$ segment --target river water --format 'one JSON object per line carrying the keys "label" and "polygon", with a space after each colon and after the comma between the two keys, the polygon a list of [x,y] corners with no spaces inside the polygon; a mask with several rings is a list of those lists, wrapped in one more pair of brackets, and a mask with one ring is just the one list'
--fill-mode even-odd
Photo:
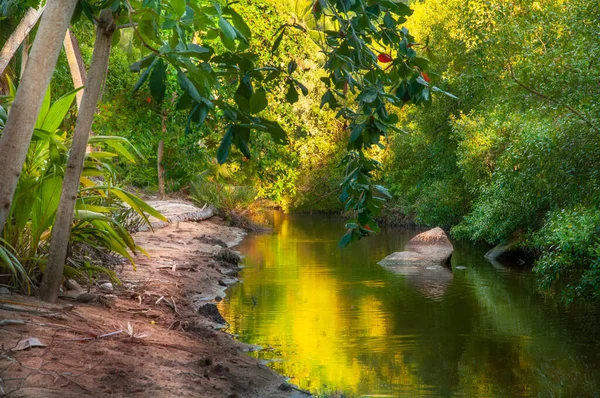
{"label": "river water", "polygon": [[577,308],[564,310],[536,292],[531,272],[492,264],[483,258],[486,249],[456,242],[451,271],[443,275],[397,275],[376,264],[389,253],[401,250],[416,231],[388,230],[344,249],[338,248],[337,242],[344,232],[342,220],[334,217],[284,214],[276,211],[273,215],[274,233],[248,236],[237,248],[245,257],[240,283],[229,289],[219,308],[230,325],[229,331],[242,341],[263,347],[252,354],[278,372],[291,378],[291,382],[317,395],[356,397],[476,396],[481,397],[513,396],[572,397],[600,396],[600,313],[596,310]]}

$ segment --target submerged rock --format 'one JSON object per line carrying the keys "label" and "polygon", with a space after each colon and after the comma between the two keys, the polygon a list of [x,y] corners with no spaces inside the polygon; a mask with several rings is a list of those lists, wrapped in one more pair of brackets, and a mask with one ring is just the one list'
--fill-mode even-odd
{"label": "submerged rock", "polygon": [[388,267],[404,267],[402,266],[417,267],[440,266],[448,265],[453,251],[453,246],[444,232],[441,228],[437,227],[420,234],[411,239],[406,246],[404,252],[396,252],[388,256],[379,262],[380,265]]}
{"label": "submerged rock", "polygon": [[453,273],[449,268],[444,266],[435,265],[426,267],[414,266],[397,266],[385,267],[390,271],[397,274],[403,275],[406,281],[411,287],[419,292],[425,297],[432,299],[437,300],[442,298],[453,281]]}

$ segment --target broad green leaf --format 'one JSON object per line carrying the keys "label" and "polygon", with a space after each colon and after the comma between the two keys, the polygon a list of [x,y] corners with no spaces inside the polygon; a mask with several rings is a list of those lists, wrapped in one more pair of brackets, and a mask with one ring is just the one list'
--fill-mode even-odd
{"label": "broad green leaf", "polygon": [[76,93],[83,88],[79,88],[66,94],[53,103],[49,109],[45,118],[42,124],[41,129],[49,132],[53,132],[58,129],[69,111],[74,99],[76,98]]}
{"label": "broad green leaf", "polygon": [[219,27],[225,38],[226,38],[231,41],[233,41],[236,39],[237,35],[234,28],[229,21],[227,21],[224,17],[220,17],[218,21],[218,23]]}
{"label": "broad green leaf", "polygon": [[230,15],[234,26],[248,41],[251,37],[251,30],[244,20],[237,12],[230,8],[227,8],[224,12],[229,15]]}
{"label": "broad green leaf", "polygon": [[291,104],[296,103],[299,99],[299,95],[293,83],[291,82],[290,81],[288,88],[288,90],[286,94],[286,98],[287,102]]}
{"label": "broad green leaf", "polygon": [[227,131],[222,140],[217,152],[217,159],[219,164],[223,164],[226,162],[229,155],[233,137],[233,132],[234,130],[231,124],[227,130]]}
{"label": "broad green leaf", "polygon": [[171,7],[172,7],[174,11],[176,16],[179,18],[185,14],[186,8],[186,1],[184,0],[170,0]]}
{"label": "broad green leaf", "polygon": [[262,125],[266,126],[268,132],[271,136],[274,141],[278,144],[284,145],[288,143],[287,135],[285,131],[277,122],[261,119],[260,122]]}
{"label": "broad green leaf", "polygon": [[351,230],[344,235],[338,243],[339,247],[343,248],[347,246],[353,239],[353,234],[352,230]]}
{"label": "broad green leaf", "polygon": [[156,63],[158,59],[155,58],[150,65],[142,74],[134,86],[133,91],[133,92],[137,92],[145,82]]}
{"label": "broad green leaf", "polygon": [[266,96],[266,92],[264,88],[258,88],[254,93],[250,99],[250,112],[255,114],[260,112],[265,109],[268,105],[268,101]]}
{"label": "broad green leaf", "polygon": [[192,97],[196,102],[201,103],[205,102],[201,97],[198,91],[190,79],[179,69],[177,69],[177,75],[180,86],[186,93]]}
{"label": "broad green leaf", "polygon": [[152,71],[149,81],[149,86],[152,97],[159,103],[163,101],[166,91],[166,67],[163,60],[159,59]]}

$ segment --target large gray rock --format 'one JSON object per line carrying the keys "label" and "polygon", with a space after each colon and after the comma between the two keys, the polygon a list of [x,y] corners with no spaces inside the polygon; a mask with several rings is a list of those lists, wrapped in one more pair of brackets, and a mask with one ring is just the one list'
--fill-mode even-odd
{"label": "large gray rock", "polygon": [[420,267],[441,266],[448,265],[453,251],[453,246],[444,232],[441,228],[437,227],[420,234],[411,239],[406,246],[404,252],[396,252],[388,256],[379,262],[380,265],[388,267],[401,267],[405,266],[412,267]]}

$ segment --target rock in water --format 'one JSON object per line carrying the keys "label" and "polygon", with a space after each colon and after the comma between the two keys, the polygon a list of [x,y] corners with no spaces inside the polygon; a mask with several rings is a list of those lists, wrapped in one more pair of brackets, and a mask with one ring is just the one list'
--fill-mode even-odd
{"label": "rock in water", "polygon": [[435,228],[420,234],[411,239],[403,252],[396,252],[388,256],[378,263],[383,266],[403,266],[418,267],[439,266],[448,265],[453,251],[453,246],[444,232],[440,227]]}

